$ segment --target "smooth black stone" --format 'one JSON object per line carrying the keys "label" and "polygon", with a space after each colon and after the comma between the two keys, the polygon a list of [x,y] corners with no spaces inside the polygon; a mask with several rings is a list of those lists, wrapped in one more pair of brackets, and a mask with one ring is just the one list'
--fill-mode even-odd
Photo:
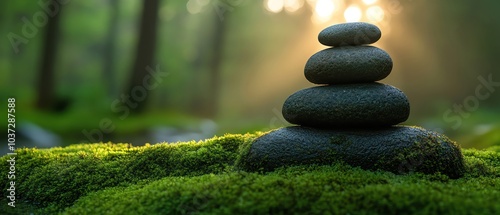
{"label": "smooth black stone", "polygon": [[370,46],[348,46],[346,47],[330,48],[318,52],[309,58],[305,66],[304,73],[307,80],[313,83],[320,84],[356,83],[371,82],[381,80],[388,76],[392,70],[393,64],[392,60],[388,53],[376,47]]}
{"label": "smooth black stone", "polygon": [[304,89],[296,92],[287,98],[283,105],[282,112],[285,119],[290,123],[295,124],[313,127],[373,127],[394,125],[403,122],[408,118],[410,110],[409,102],[403,92],[392,86],[379,83],[367,83],[363,84],[356,84],[334,85],[321,86]]}
{"label": "smooth black stone", "polygon": [[328,46],[347,46],[369,44],[374,43],[381,38],[381,32],[379,28],[373,24],[361,22],[356,22],[352,23],[344,23],[330,26],[321,31],[318,36],[318,39],[321,44]]}
{"label": "smooth black stone", "polygon": [[298,126],[293,127],[287,127],[275,130],[256,139],[242,156],[242,159],[238,165],[243,169],[249,171],[271,171],[279,167],[296,165],[317,164],[331,164],[337,162],[344,162],[352,166],[370,170],[384,170],[399,174],[411,172],[419,172],[430,174],[439,172],[453,178],[458,178],[464,175],[465,170],[463,158],[459,146],[445,136],[419,127],[397,126],[375,129],[348,129],[326,130]]}

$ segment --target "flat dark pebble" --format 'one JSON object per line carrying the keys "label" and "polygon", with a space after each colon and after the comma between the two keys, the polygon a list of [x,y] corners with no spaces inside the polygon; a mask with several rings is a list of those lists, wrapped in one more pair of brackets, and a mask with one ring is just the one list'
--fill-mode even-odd
{"label": "flat dark pebble", "polygon": [[313,127],[377,127],[394,125],[403,122],[408,118],[410,110],[409,102],[403,92],[392,86],[375,82],[373,83],[319,86],[305,89],[296,92],[287,98],[283,105],[282,112],[285,119],[290,123],[295,124]]}
{"label": "flat dark pebble", "polygon": [[381,80],[389,75],[393,67],[393,63],[390,55],[381,49],[371,46],[348,46],[346,47],[330,48],[318,52],[309,58],[305,66],[304,73],[307,80],[316,84],[358,83],[371,82]]}
{"label": "flat dark pebble", "polygon": [[318,38],[319,42],[324,45],[329,46],[347,46],[369,44],[375,43],[377,41],[381,38],[381,33],[380,29],[376,26],[372,24],[363,22],[354,22],[352,23],[345,23],[333,25],[324,29],[319,33]]}

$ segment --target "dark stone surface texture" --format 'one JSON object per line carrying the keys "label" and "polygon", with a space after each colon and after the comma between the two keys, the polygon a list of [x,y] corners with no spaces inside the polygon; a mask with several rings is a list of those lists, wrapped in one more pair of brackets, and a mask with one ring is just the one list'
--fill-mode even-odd
{"label": "dark stone surface texture", "polygon": [[318,52],[311,56],[305,65],[304,74],[307,80],[316,84],[333,84],[356,83],[372,82],[381,80],[388,76],[392,70],[393,64],[391,57],[384,50],[371,46],[351,46],[347,47],[329,48]]}
{"label": "dark stone surface texture", "polygon": [[406,96],[398,89],[392,86],[379,83],[367,83],[365,84],[355,84],[335,85],[321,86],[304,89],[296,92],[287,98],[283,106],[282,112],[285,119],[290,123],[295,124],[313,127],[374,127],[394,125],[403,122],[408,118],[410,111],[410,106]]}
{"label": "dark stone surface texture", "polygon": [[461,151],[458,145],[445,136],[419,127],[401,126],[373,129],[320,129],[298,126],[276,129],[260,137],[253,142],[248,151],[243,156],[243,161],[238,165],[245,170],[252,171],[271,171],[278,167],[308,164],[331,164],[335,162],[344,162],[352,166],[370,170],[384,170],[399,174],[411,172],[420,172],[428,174],[439,172],[453,178],[458,178],[464,175],[465,170],[463,158]]}
{"label": "dark stone surface texture", "polygon": [[381,37],[381,32],[379,28],[373,24],[361,22],[354,22],[352,23],[345,23],[333,25],[326,28],[319,33],[318,38],[319,42],[324,45],[329,46],[341,46],[371,44],[377,42]]}

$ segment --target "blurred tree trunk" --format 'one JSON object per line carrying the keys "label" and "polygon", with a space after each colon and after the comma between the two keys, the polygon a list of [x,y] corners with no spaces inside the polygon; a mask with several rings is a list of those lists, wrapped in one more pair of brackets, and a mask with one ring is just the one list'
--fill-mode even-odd
{"label": "blurred tree trunk", "polygon": [[190,113],[197,115],[204,115],[203,110],[200,106],[200,102],[204,102],[204,99],[202,87],[203,83],[202,78],[203,80],[204,61],[204,57],[208,55],[206,55],[206,48],[205,35],[202,33],[199,34],[200,39],[198,40],[197,47],[199,47],[194,60],[190,62],[192,73],[190,82],[194,84],[190,88],[191,90],[187,93],[190,93],[189,97],[190,99],[187,105]]}
{"label": "blurred tree trunk", "polygon": [[116,46],[118,27],[119,4],[119,0],[110,0],[110,17],[108,31],[107,33],[103,56],[103,72],[102,72],[104,84],[106,86],[108,97],[112,98],[116,96],[116,87],[115,68],[115,60]]}
{"label": "blurred tree trunk", "polygon": [[143,3],[143,7],[140,24],[140,34],[136,49],[136,57],[132,69],[129,81],[124,94],[129,95],[133,105],[131,107],[133,112],[139,113],[143,111],[146,105],[149,92],[141,91],[147,95],[136,95],[135,98],[142,98],[137,100],[134,99],[134,94],[138,93],[136,89],[142,87],[144,78],[149,75],[146,67],[156,68],[153,64],[155,52],[158,15],[159,5],[159,0],[145,0]]}
{"label": "blurred tree trunk", "polygon": [[225,33],[228,20],[229,13],[225,13],[223,19],[219,13],[214,13],[214,27],[212,52],[213,54],[208,66],[209,72],[209,80],[207,92],[207,96],[208,102],[206,108],[205,107],[207,117],[214,117],[217,115],[219,106],[220,85],[221,73],[220,71],[224,49]]}
{"label": "blurred tree trunk", "polygon": [[[188,109],[191,114],[202,117],[206,115],[204,108],[200,108],[200,106],[205,107],[208,102],[206,94],[207,78],[208,76],[207,71],[207,66],[210,59],[208,59],[212,53],[211,47],[211,43],[207,42],[207,37],[212,33],[208,30],[213,30],[211,25],[213,20],[204,18],[198,25],[196,29],[195,35],[197,36],[194,45],[198,48],[193,59],[190,63],[191,74],[190,81],[193,86],[190,86],[189,96],[189,100],[187,104]],[[213,14],[209,14],[210,16]]]}
{"label": "blurred tree trunk", "polygon": [[55,99],[54,98],[54,90],[55,82],[54,71],[56,60],[58,40],[59,36],[60,20],[61,13],[63,9],[63,6],[58,4],[55,0],[51,0],[53,4],[59,5],[59,11],[52,17],[49,16],[47,26],[45,30],[45,37],[42,50],[41,57],[41,64],[37,81],[37,96],[36,107],[42,110],[51,110],[54,106]]}

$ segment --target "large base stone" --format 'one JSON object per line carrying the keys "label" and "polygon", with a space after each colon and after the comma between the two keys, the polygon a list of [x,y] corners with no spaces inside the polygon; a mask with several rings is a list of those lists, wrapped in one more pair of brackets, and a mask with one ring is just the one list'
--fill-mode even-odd
{"label": "large base stone", "polygon": [[250,171],[270,171],[278,167],[294,165],[311,164],[330,164],[334,162],[342,161],[352,166],[360,167],[364,169],[375,170],[379,169],[397,173],[420,172],[430,174],[440,172],[452,178],[458,178],[464,175],[465,170],[463,158],[459,146],[445,136],[419,127],[397,126],[375,129],[320,129],[297,126],[278,129],[260,137],[253,142],[247,154],[244,155],[239,165],[244,169]]}

